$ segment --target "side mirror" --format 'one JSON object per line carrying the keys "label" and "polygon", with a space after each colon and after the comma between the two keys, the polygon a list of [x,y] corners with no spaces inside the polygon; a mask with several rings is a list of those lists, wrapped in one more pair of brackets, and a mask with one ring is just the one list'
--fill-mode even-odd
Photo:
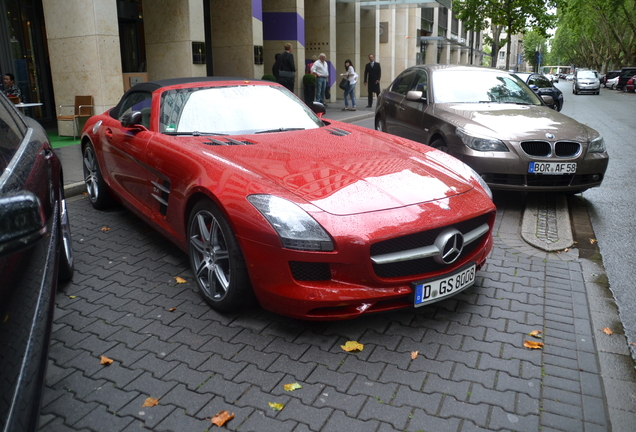
{"label": "side mirror", "polygon": [[46,217],[40,201],[33,193],[27,192],[21,194],[0,198],[0,256],[2,256],[28,247],[38,242],[46,233]]}
{"label": "side mirror", "polygon": [[549,95],[541,95],[541,99],[543,100],[545,104],[551,107],[555,105],[555,103],[553,97]]}
{"label": "side mirror", "polygon": [[312,111],[320,116],[322,114],[326,113],[326,109],[324,105],[322,103],[314,101],[311,106]]}
{"label": "side mirror", "polygon": [[426,102],[426,97],[424,91],[419,91],[413,90],[408,92],[407,91],[406,99],[412,101],[417,101]]}
{"label": "side mirror", "polygon": [[535,92],[535,93],[538,92],[539,88],[538,86],[533,84],[534,85],[529,85],[529,88]]}
{"label": "side mirror", "polygon": [[139,111],[132,111],[134,112],[129,112],[123,115],[121,119],[121,123],[122,127],[129,128],[137,127],[141,126],[142,117],[142,113]]}

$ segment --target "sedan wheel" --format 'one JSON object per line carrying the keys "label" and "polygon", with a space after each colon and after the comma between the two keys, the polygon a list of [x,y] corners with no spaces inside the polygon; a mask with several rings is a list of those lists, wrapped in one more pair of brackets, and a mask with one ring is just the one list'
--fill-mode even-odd
{"label": "sedan wheel", "polygon": [[109,199],[108,191],[103,179],[93,146],[89,143],[87,143],[84,149],[83,156],[83,171],[87,193],[93,207],[97,209],[102,209],[107,207]]}
{"label": "sedan wheel", "polygon": [[385,130],[385,128],[382,123],[381,119],[382,118],[378,116],[375,121],[375,128],[376,130],[384,132]]}
{"label": "sedan wheel", "polygon": [[74,261],[72,247],[70,223],[63,188],[60,188],[60,201],[60,238],[61,242],[60,247],[60,255],[58,265],[58,279],[61,281],[68,281],[72,278],[74,271]]}
{"label": "sedan wheel", "polygon": [[233,311],[246,304],[252,303],[254,298],[242,253],[232,229],[220,210],[208,200],[201,200],[193,209],[190,216],[188,233],[191,268],[195,276],[199,290],[204,299],[215,309],[222,312]]}

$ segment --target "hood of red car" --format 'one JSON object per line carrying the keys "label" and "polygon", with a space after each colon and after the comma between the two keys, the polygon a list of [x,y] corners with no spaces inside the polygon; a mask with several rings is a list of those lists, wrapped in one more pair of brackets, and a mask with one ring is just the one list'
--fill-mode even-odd
{"label": "hood of red car", "polygon": [[233,162],[274,182],[304,200],[331,214],[344,215],[384,210],[433,201],[463,193],[471,189],[472,185],[453,171],[426,156],[427,147],[414,143],[403,145],[404,140],[345,127],[328,127],[313,130],[253,135],[243,138],[252,145],[221,149],[223,153],[231,156]]}

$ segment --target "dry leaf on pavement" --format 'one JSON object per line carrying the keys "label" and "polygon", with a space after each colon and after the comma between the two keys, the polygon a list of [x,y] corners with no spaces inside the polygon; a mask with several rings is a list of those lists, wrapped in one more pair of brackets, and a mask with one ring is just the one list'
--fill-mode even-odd
{"label": "dry leaf on pavement", "polygon": [[542,338],[541,333],[543,332],[539,330],[533,330],[533,331],[529,333],[529,337],[530,336],[537,338]]}
{"label": "dry leaf on pavement", "polygon": [[279,411],[283,409],[284,405],[285,404],[280,403],[276,403],[268,402],[268,405],[275,411]]}
{"label": "dry leaf on pavement", "polygon": [[613,333],[613,331],[607,327],[606,327],[602,330],[605,334],[610,335],[614,334]]}
{"label": "dry leaf on pavement", "polygon": [[595,244],[597,241],[598,240],[594,239],[590,238],[590,242],[591,244]]}
{"label": "dry leaf on pavement", "polygon": [[173,312],[177,310],[176,309],[178,308],[174,307],[170,309],[169,308],[169,312]]}
{"label": "dry leaf on pavement", "polygon": [[102,355],[100,360],[100,364],[102,365],[106,365],[107,366],[113,363],[113,360],[107,357]]}
{"label": "dry leaf on pavement", "polygon": [[345,351],[349,352],[358,351],[358,352],[363,350],[364,345],[359,343],[356,341],[347,341],[345,345],[341,345],[341,348]]}
{"label": "dry leaf on pavement", "polygon": [[419,351],[415,351],[411,352],[411,359],[413,360],[417,358]]}
{"label": "dry leaf on pavement", "polygon": [[293,391],[299,389],[303,388],[302,387],[299,383],[292,383],[290,384],[286,384],[283,386],[285,391]]}
{"label": "dry leaf on pavement", "polygon": [[106,226],[105,226],[101,228],[101,231],[108,231],[112,229]]}
{"label": "dry leaf on pavement", "polygon": [[544,343],[540,342],[530,341],[526,340],[525,342],[524,340],[524,345],[526,348],[535,349],[541,349],[544,345]]}
{"label": "dry leaf on pavement", "polygon": [[158,405],[159,400],[151,397],[148,397],[145,401],[142,407],[152,407]]}
{"label": "dry leaf on pavement", "polygon": [[228,421],[234,418],[235,417],[234,413],[230,413],[229,411],[223,410],[222,410],[214,416],[211,420],[211,422],[217,426],[221,427],[222,426]]}
{"label": "dry leaf on pavement", "polygon": [[181,284],[186,283],[186,280],[180,277],[174,277],[174,278],[178,284]]}

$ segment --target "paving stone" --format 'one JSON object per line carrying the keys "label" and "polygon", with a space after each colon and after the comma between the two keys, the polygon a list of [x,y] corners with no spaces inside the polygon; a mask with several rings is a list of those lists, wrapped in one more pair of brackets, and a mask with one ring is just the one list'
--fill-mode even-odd
{"label": "paving stone", "polygon": [[511,390],[517,392],[525,393],[532,397],[537,398],[539,397],[541,390],[541,384],[539,380],[530,380],[522,378],[512,377],[504,372],[499,372],[496,386],[496,390],[503,390],[501,391]]}
{"label": "paving stone", "polygon": [[460,426],[460,419],[454,418],[443,418],[436,415],[430,415],[420,409],[415,409],[410,420],[406,430],[409,431],[440,431],[449,432],[458,431]]}
{"label": "paving stone", "polygon": [[249,431],[276,432],[283,432],[292,431],[297,426],[297,422],[289,420],[283,421],[273,418],[271,418],[265,415],[260,411],[256,411],[251,415],[249,416],[241,426],[241,430]]}
{"label": "paving stone", "polygon": [[133,391],[124,391],[118,388],[111,382],[107,382],[102,385],[94,389],[94,391],[84,397],[85,402],[97,402],[107,407],[109,411],[115,413],[121,410],[125,406],[129,404],[132,400],[138,397],[140,393]]}
{"label": "paving stone", "polygon": [[391,404],[391,405],[399,407],[405,407],[423,409],[429,414],[433,415],[437,413],[440,407],[440,404],[443,396],[439,393],[430,394],[419,391],[412,391],[408,386],[399,385],[395,396]]}
{"label": "paving stone", "polygon": [[157,399],[159,399],[176,386],[175,382],[159,380],[153,377],[151,373],[147,372],[143,372],[141,375],[124,387],[124,390],[133,390]]}
{"label": "paving stone", "polygon": [[449,394],[461,401],[467,400],[471,383],[463,381],[461,382],[447,381],[442,379],[436,375],[430,373],[426,380],[423,391],[427,393],[437,393],[447,395]]}
{"label": "paving stone", "polygon": [[583,423],[581,420],[572,418],[568,416],[559,415],[544,411],[541,416],[541,425],[543,426],[552,427],[559,430],[574,431],[579,431],[583,430]]}
{"label": "paving stone", "polygon": [[155,354],[161,358],[165,357],[176,349],[181,345],[177,342],[167,342],[153,335],[146,338],[146,339],[134,348],[137,350],[145,350],[151,352]]}
{"label": "paving stone", "polygon": [[105,406],[98,405],[95,409],[90,412],[73,426],[80,428],[86,428],[98,432],[108,432],[119,431],[123,429],[133,421],[133,417],[122,417],[114,413],[108,411]]}
{"label": "paving stone", "polygon": [[489,405],[485,404],[475,404],[459,401],[451,396],[445,396],[442,401],[441,409],[439,413],[440,417],[457,417],[469,420],[477,424],[477,425],[485,427],[488,420],[489,410]]}
{"label": "paving stone", "polygon": [[304,405],[297,399],[290,399],[289,401],[277,416],[277,420],[284,421],[289,420],[297,422],[301,422],[307,424],[312,431],[320,431],[333,413],[333,409],[328,407],[320,408],[316,408],[309,405]]}
{"label": "paving stone", "polygon": [[74,397],[72,393],[67,392],[56,399],[41,409],[41,414],[54,414],[63,418],[66,425],[73,426],[92,411],[98,407],[98,404],[92,402],[86,403]]}
{"label": "paving stone", "polygon": [[240,362],[247,362],[255,364],[258,369],[267,370],[276,360],[280,355],[279,353],[264,353],[264,352],[255,350],[252,346],[246,346],[233,357],[233,361]]}
{"label": "paving stone", "polygon": [[206,335],[202,335],[199,333],[195,333],[190,330],[192,329],[184,328],[174,335],[170,337],[167,341],[171,343],[177,342],[185,345],[181,351],[182,352],[188,351],[192,352],[196,352],[200,347],[211,340],[211,337]]}
{"label": "paving stone", "polygon": [[195,390],[200,394],[209,393],[223,397],[227,404],[233,405],[236,401],[245,391],[252,386],[248,383],[236,383],[230,380],[226,379],[221,375],[214,375]]}
{"label": "paving stone", "polygon": [[224,341],[217,337],[215,337],[200,347],[198,351],[203,352],[207,352],[220,354],[224,359],[230,359],[234,357],[245,345],[240,343],[229,343]]}
{"label": "paving stone", "polygon": [[501,429],[528,432],[535,432],[539,430],[539,415],[534,415],[522,416],[507,412],[498,407],[494,407],[491,412],[491,415],[488,427],[493,430],[497,430]]}
{"label": "paving stone", "polygon": [[179,384],[161,398],[161,403],[164,404],[174,405],[183,409],[188,415],[192,416],[198,412],[212,400],[214,396],[208,393],[199,393],[189,390],[184,384]]}
{"label": "paving stone", "polygon": [[363,394],[374,398],[383,403],[390,403],[397,391],[398,384],[394,382],[390,382],[385,384],[369,380],[362,376],[359,376],[354,379],[346,393],[355,394]]}
{"label": "paving stone", "polygon": [[40,428],[40,430],[44,430],[44,429],[48,432],[69,432],[73,431],[86,432],[90,432],[90,429],[79,429],[66,425],[63,418],[59,417],[46,424],[45,426]]}
{"label": "paving stone", "polygon": [[310,346],[309,344],[301,344],[290,342],[280,338],[275,338],[264,350],[264,352],[269,353],[283,353],[290,358],[296,361],[298,360],[309,350]]}
{"label": "paving stone", "polygon": [[189,390],[195,391],[210,379],[214,375],[210,372],[191,369],[185,364],[181,363],[178,366],[168,372],[161,380],[170,381],[173,385],[176,383],[183,383],[187,386]]}
{"label": "paving stone", "polygon": [[349,417],[355,418],[359,413],[368,397],[363,395],[352,395],[340,392],[333,387],[328,386],[323,390],[314,403],[315,407],[330,407],[343,412]]}
{"label": "paving stone", "polygon": [[264,336],[254,333],[250,330],[244,329],[234,337],[230,342],[235,343],[243,344],[251,346],[256,350],[263,351],[264,349],[273,339],[272,337]]}
{"label": "paving stone", "polygon": [[408,368],[409,372],[415,372],[432,373],[444,379],[450,379],[454,364],[450,362],[431,360],[420,354],[419,353],[417,358],[411,362]]}
{"label": "paving stone", "polygon": [[158,358],[154,353],[148,353],[137,361],[131,366],[134,369],[140,369],[150,373],[156,378],[160,379],[176,367],[181,364],[176,361],[167,361],[166,359]]}
{"label": "paving stone", "polygon": [[142,407],[149,396],[146,394],[139,394],[118,412],[118,415],[125,417],[132,417],[138,421],[143,422],[144,427],[151,430],[158,430],[156,426],[174,412],[179,412],[183,413],[183,409],[179,409],[172,405],[163,404],[160,399],[157,405],[150,407]]}
{"label": "paving stone", "polygon": [[378,362],[373,362],[361,360],[354,356],[347,356],[342,365],[338,369],[339,372],[350,372],[360,374],[370,380],[375,380],[377,381],[380,376],[387,367],[386,363]]}
{"label": "paving stone", "polygon": [[106,384],[107,381],[100,379],[93,379],[85,377],[80,371],[75,371],[75,372],[67,376],[54,385],[52,388],[65,390],[65,391],[73,393],[77,399],[85,400],[87,395],[91,393],[96,389]]}
{"label": "paving stone", "polygon": [[379,423],[375,420],[363,421],[346,416],[342,411],[335,411],[323,428],[321,432],[340,432],[344,431],[351,432],[364,432],[375,431],[378,427]]}
{"label": "paving stone", "polygon": [[361,420],[376,420],[382,423],[390,423],[395,429],[402,430],[405,428],[412,410],[410,407],[404,407],[400,408],[383,403],[373,398],[369,398],[357,418]]}

